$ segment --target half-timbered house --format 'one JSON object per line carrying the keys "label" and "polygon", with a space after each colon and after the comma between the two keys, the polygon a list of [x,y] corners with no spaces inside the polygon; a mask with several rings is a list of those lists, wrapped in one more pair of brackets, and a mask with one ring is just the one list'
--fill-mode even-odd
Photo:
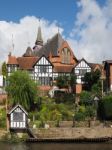
{"label": "half-timbered house", "polygon": [[50,89],[52,85],[54,80],[59,76],[61,76],[65,75],[70,76],[71,73],[74,73],[76,75],[77,79],[77,85],[82,84],[83,84],[82,78],[83,78],[85,73],[88,72],[90,72],[93,68],[94,64],[90,65],[85,59],[78,60],[75,56],[67,41],[63,39],[63,37],[58,32],[53,38],[49,39],[44,45],[41,33],[41,29],[39,26],[38,31],[37,37],[34,48],[33,49],[29,47],[26,50],[22,57],[16,57],[9,54],[8,58],[7,67],[8,74],[10,77],[11,72],[15,71],[19,69],[23,70],[27,70],[31,77],[35,82],[39,82],[40,85],[42,90],[48,90]]}
{"label": "half-timbered house", "polygon": [[39,82],[40,86],[48,89],[51,89],[47,86],[51,87],[53,82],[58,76],[63,75],[70,75],[74,65],[78,62],[78,61],[74,55],[73,52],[67,42],[67,41],[64,40],[60,34],[61,33],[57,33],[54,37],[50,39],[44,44],[43,45],[43,41],[41,33],[41,29],[39,26],[38,31],[37,37],[34,48],[33,49],[29,47],[26,50],[22,57],[16,57],[9,54],[8,58],[7,67],[8,74],[10,77],[11,72],[18,70],[18,69],[23,70],[27,70],[31,77],[35,82]]}
{"label": "half-timbered house", "polygon": [[85,73],[90,72],[91,72],[91,68],[92,69],[88,62],[83,58],[75,65],[74,69],[74,73],[76,76],[76,80],[77,84],[83,84],[83,78],[85,74]]}
{"label": "half-timbered house", "polygon": [[76,92],[77,94],[81,93],[82,89],[83,89],[84,81],[83,80],[85,73],[90,72],[91,72],[92,69],[89,63],[83,58],[74,66],[73,72],[76,76]]}
{"label": "half-timbered house", "polygon": [[21,105],[17,105],[11,109],[8,114],[9,118],[9,128],[14,130],[15,128],[15,130],[18,129],[26,129],[27,128],[28,114],[25,110]]}
{"label": "half-timbered house", "polygon": [[53,66],[51,62],[43,55],[43,57],[42,55],[34,65],[34,80],[40,83],[40,85],[48,85],[52,86],[53,74]]}

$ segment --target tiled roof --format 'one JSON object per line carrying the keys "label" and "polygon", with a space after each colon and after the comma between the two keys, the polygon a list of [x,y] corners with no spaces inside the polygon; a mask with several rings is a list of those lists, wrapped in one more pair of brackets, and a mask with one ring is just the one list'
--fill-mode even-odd
{"label": "tiled roof", "polygon": [[24,69],[25,71],[25,69],[30,70],[28,69],[33,69],[33,65],[37,62],[38,58],[39,57],[18,57],[17,60],[19,64],[20,69]]}
{"label": "tiled roof", "polygon": [[18,65],[18,62],[16,57],[14,56],[10,56],[9,55],[7,64],[10,65],[14,65],[12,64]]}
{"label": "tiled roof", "polygon": [[89,63],[83,58],[79,60],[77,60],[78,62],[79,63],[75,64],[74,68],[75,67],[79,64],[80,64],[82,60],[83,61],[91,68],[93,67],[89,64],[91,63]]}
{"label": "tiled roof", "polygon": [[110,63],[108,64],[112,64],[112,60],[106,60],[105,62]]}
{"label": "tiled roof", "polygon": [[27,47],[26,52],[22,55],[25,57],[29,57],[33,56],[33,53],[31,47]]}
{"label": "tiled roof", "polygon": [[66,73],[70,73],[72,71],[73,67],[73,65],[54,65],[53,71],[56,72],[58,72],[63,73],[61,72]]}
{"label": "tiled roof", "polygon": [[78,61],[74,54],[72,49],[70,47],[67,41],[63,41],[63,42],[60,48],[59,49],[60,52],[62,49],[67,47],[70,51],[72,56],[76,61],[77,63]]}
{"label": "tiled roof", "polygon": [[58,56],[58,50],[64,41],[61,35],[59,33],[55,35],[52,39],[48,40],[46,44],[45,43],[43,47],[38,50],[40,51],[34,51],[34,55],[39,56],[37,57],[42,57],[40,56],[45,55],[47,58],[51,52],[52,54],[52,56]]}
{"label": "tiled roof", "polygon": [[90,65],[92,69],[97,69],[98,68],[102,70],[103,69],[103,65],[101,64],[89,63],[89,65]]}

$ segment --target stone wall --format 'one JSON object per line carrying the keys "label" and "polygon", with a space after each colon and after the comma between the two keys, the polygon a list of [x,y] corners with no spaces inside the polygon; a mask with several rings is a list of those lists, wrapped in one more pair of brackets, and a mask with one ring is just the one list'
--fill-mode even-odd
{"label": "stone wall", "polygon": [[37,136],[39,138],[68,138],[66,139],[71,138],[84,138],[82,137],[91,138],[95,138],[108,137],[112,137],[112,128],[105,128],[107,127],[101,128],[97,128],[97,127],[95,128],[57,128],[41,129],[33,129],[33,131]]}

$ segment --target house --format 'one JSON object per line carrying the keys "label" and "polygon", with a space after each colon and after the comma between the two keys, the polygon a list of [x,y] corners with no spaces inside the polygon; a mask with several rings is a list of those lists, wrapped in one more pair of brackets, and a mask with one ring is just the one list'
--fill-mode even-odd
{"label": "house", "polygon": [[28,118],[28,114],[22,106],[18,104],[19,105],[17,105],[10,110],[8,114],[9,122],[9,126],[10,130],[16,130],[21,129],[19,130],[24,129],[28,128],[27,127]]}
{"label": "house", "polygon": [[104,62],[103,60],[104,68],[104,75],[106,79],[106,86],[107,92],[110,91],[112,91],[112,60],[105,60]]}
{"label": "house", "polygon": [[[91,64],[91,66],[84,58],[80,60],[77,59],[69,45],[67,41],[64,39],[63,38],[59,32],[45,43],[43,41],[40,25],[38,28],[37,38],[34,46],[33,49],[30,47],[27,48],[25,54],[24,52],[23,56],[19,57],[12,56],[11,53],[9,54],[8,59],[7,65],[8,77],[14,71],[19,70],[17,69],[23,70],[27,70],[31,77],[35,82],[39,82],[40,86],[40,89],[43,91],[48,91],[51,89],[52,89],[53,84],[58,76],[64,76],[62,75],[70,76],[71,74],[75,74],[77,77],[76,93],[78,92],[79,94],[82,90],[82,88],[81,88],[83,83],[82,78],[83,78],[85,73],[88,72],[89,72],[94,68],[95,71],[95,64]],[[97,69],[99,66],[100,65],[97,65]]]}
{"label": "house", "polygon": [[57,33],[54,37],[50,39],[44,44],[43,43],[42,35],[41,33],[41,29],[39,26],[38,31],[37,37],[34,48],[33,49],[30,47],[27,48],[25,54],[24,52],[23,56],[19,57],[12,56],[10,52],[10,55],[9,53],[7,65],[8,77],[14,71],[19,70],[17,69],[23,70],[27,70],[31,77],[35,82],[39,82],[40,86],[41,89],[46,90],[50,89],[50,88],[57,77],[61,75],[67,75],[69,76],[71,74],[73,67],[78,61],[69,45],[68,45],[67,41],[64,40],[60,34],[61,33]]}
{"label": "house", "polygon": [[83,89],[83,85],[84,83],[83,78],[85,74],[85,73],[90,72],[91,72],[92,68],[88,62],[83,58],[80,60],[79,61],[74,67],[73,72],[76,76],[76,84],[77,82],[76,87],[76,92],[77,94],[81,93],[82,89]]}

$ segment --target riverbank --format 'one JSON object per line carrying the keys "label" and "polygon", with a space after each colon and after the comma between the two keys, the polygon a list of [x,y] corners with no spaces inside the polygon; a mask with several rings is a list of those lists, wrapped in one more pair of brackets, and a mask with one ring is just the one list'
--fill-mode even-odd
{"label": "riverbank", "polygon": [[35,135],[39,138],[63,138],[65,139],[68,138],[66,139],[71,138],[71,139],[78,138],[83,138],[81,137],[88,138],[97,138],[112,137],[112,128],[106,128],[108,127],[100,128],[95,127],[93,128],[55,128],[43,129],[45,128],[37,129],[33,129],[33,133],[35,133]]}
{"label": "riverbank", "polygon": [[0,129],[0,140],[2,140],[4,136],[8,133],[5,129]]}
{"label": "riverbank", "polygon": [[[37,139],[49,139],[47,140],[52,139],[54,141],[55,139],[60,140],[58,139],[70,140],[70,138],[73,142],[74,140],[75,139],[79,139],[79,141],[83,139],[102,139],[100,138],[105,139],[105,138],[108,139],[112,139],[112,128],[108,127],[109,128],[105,127],[103,128],[94,127],[90,128],[52,128],[46,129],[44,128],[32,129],[32,133],[33,132],[35,136],[36,134]],[[4,130],[0,130],[0,140],[2,141],[3,139],[6,141],[8,140],[8,138],[12,140],[13,142],[13,137],[10,136],[10,133]],[[25,138],[28,139],[28,136],[27,136],[24,138],[21,136],[25,142]],[[18,140],[20,138],[17,138],[17,142]],[[5,139],[4,138],[5,137],[6,137]],[[22,141],[21,139],[20,141]],[[23,135],[24,137],[24,134]],[[14,138],[15,140],[15,137]]]}

